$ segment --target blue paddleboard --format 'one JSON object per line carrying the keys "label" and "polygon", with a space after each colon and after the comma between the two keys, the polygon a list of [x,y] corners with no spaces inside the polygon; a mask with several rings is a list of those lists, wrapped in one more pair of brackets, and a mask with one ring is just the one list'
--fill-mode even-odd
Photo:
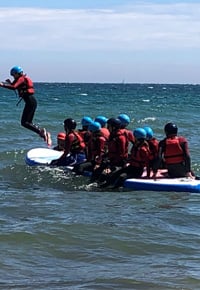
{"label": "blue paddleboard", "polygon": [[143,178],[139,179],[132,178],[128,179],[124,182],[124,187],[135,190],[139,190],[146,191],[146,190],[151,191],[166,191],[187,192],[200,192],[200,180],[197,180],[189,178],[183,177],[185,178],[159,178],[155,180],[153,179],[147,179]]}

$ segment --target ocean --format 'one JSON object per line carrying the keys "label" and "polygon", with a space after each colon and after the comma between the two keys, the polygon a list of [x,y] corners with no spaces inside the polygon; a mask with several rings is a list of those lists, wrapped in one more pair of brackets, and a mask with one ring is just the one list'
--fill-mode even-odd
{"label": "ocean", "polygon": [[[159,290],[178,289],[185,290],[200,289],[200,198],[199,193],[135,191],[121,189],[115,190],[101,190],[91,185],[86,177],[76,177],[62,168],[29,167],[24,160],[27,151],[33,148],[46,147],[44,141],[36,134],[20,126],[21,114],[24,106],[23,101],[16,107],[18,100],[14,92],[1,88],[0,93],[0,205],[0,245],[1,249],[0,272],[0,289],[32,289],[53,290],[62,289],[73,290],[88,289],[97,290],[120,289]],[[82,116],[89,116],[94,118],[98,115],[109,117],[116,117],[121,113],[127,113],[132,120],[128,128],[132,130],[138,127],[149,126],[153,129],[155,137],[161,140],[164,136],[163,128],[166,123],[172,121],[176,123],[179,129],[179,135],[188,138],[193,170],[200,176],[200,152],[199,147],[200,129],[200,85],[180,84],[124,84],[50,83],[35,83],[38,106],[33,122],[50,130],[55,146],[57,133],[63,130],[63,120],[70,117],[76,119],[79,129]]]}

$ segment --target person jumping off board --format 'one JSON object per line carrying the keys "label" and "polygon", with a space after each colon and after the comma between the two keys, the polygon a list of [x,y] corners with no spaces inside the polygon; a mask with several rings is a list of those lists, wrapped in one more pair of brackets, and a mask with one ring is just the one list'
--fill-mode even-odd
{"label": "person jumping off board", "polygon": [[13,76],[14,80],[12,83],[8,78],[5,82],[0,82],[0,87],[1,87],[12,90],[16,90],[18,91],[18,95],[20,99],[17,104],[23,99],[25,103],[25,104],[21,119],[21,125],[26,128],[36,133],[41,137],[42,137],[49,147],[50,146],[52,145],[51,136],[49,132],[47,132],[45,128],[40,128],[36,125],[32,123],[35,111],[37,107],[37,101],[35,97],[34,96],[34,89],[32,80],[27,76],[23,73],[23,69],[19,66],[14,66],[10,71],[10,75]]}

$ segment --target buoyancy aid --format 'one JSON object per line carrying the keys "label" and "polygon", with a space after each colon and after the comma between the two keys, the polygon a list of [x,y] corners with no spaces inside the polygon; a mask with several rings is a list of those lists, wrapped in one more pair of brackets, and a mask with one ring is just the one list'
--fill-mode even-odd
{"label": "buoyancy aid", "polygon": [[167,164],[175,164],[180,163],[184,161],[184,152],[178,137],[176,136],[172,136],[174,137],[169,137],[165,139],[164,157],[166,165]]}
{"label": "buoyancy aid", "polygon": [[74,135],[74,139],[71,146],[70,151],[72,153],[78,153],[83,152],[85,148],[85,144],[83,138],[76,132],[72,132],[69,134],[73,134]]}
{"label": "buoyancy aid", "polygon": [[24,97],[28,95],[30,95],[34,94],[34,89],[32,80],[28,77],[25,75],[23,75],[19,78],[23,78],[24,81],[23,82],[19,87],[17,90],[18,90],[19,96],[23,98]]}
{"label": "buoyancy aid", "polygon": [[88,159],[91,160],[95,160],[97,156],[98,157],[100,162],[101,157],[105,154],[107,147],[106,139],[102,134],[100,131],[99,133],[98,133],[94,135],[92,134],[91,138],[88,144]]}
{"label": "buoyancy aid", "polygon": [[83,139],[85,143],[86,144],[87,144],[90,138],[91,134],[91,132],[87,130],[80,129],[78,132],[78,133]]}
{"label": "buoyancy aid", "polygon": [[135,138],[132,131],[128,129],[124,128],[126,129],[124,129],[127,135],[128,141],[132,144],[136,143],[135,142]]}
{"label": "buoyancy aid", "polygon": [[117,164],[127,159],[128,155],[127,144],[128,142],[127,137],[123,129],[120,129],[116,132],[111,134],[108,143],[108,157],[113,164]]}
{"label": "buoyancy aid", "polygon": [[155,138],[153,138],[147,141],[149,145],[150,153],[150,160],[153,160],[158,157],[158,151],[159,141]]}
{"label": "buoyancy aid", "polygon": [[118,137],[123,136],[125,137],[125,148],[126,152],[125,153],[127,158],[128,154],[129,147],[130,135],[130,131],[126,129],[122,128],[124,129],[120,129],[117,134]]}
{"label": "buoyancy aid", "polygon": [[109,130],[105,127],[104,127],[100,129],[103,136],[108,140],[110,135],[110,134]]}
{"label": "buoyancy aid", "polygon": [[132,150],[131,148],[130,161],[130,165],[136,167],[143,168],[148,165],[150,159],[150,155],[151,155],[148,143],[145,140],[141,145],[141,143],[133,145]]}

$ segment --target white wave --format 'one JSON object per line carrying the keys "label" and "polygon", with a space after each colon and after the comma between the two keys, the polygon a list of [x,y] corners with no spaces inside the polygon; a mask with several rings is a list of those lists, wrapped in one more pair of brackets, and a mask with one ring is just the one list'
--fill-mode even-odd
{"label": "white wave", "polygon": [[150,121],[152,122],[153,120],[153,122],[156,121],[156,117],[146,117],[146,118],[139,120],[138,123],[146,123]]}

